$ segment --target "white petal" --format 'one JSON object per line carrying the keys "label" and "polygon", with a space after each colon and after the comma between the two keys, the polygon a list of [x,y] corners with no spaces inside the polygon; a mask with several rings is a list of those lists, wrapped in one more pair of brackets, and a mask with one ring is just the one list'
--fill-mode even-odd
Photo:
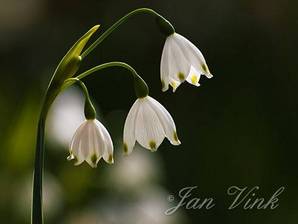
{"label": "white petal", "polygon": [[100,138],[98,134],[97,126],[95,125],[93,128],[93,138],[94,150],[97,157],[97,161],[96,163],[100,160],[103,154],[103,149],[100,144]]}
{"label": "white petal", "polygon": [[175,37],[175,42],[184,47],[180,48],[182,49],[184,53],[187,58],[191,63],[192,66],[196,68],[199,72],[209,78],[213,77],[211,73],[210,72],[204,57],[200,50],[192,43],[187,39],[181,35],[179,34],[178,33]]}
{"label": "white petal", "polygon": [[90,130],[90,122],[88,119],[87,123],[88,122],[84,129],[81,139],[81,145],[82,143],[81,148],[82,146],[81,151],[82,155],[85,159],[85,161],[90,154],[90,140],[89,136]]}
{"label": "white petal", "polygon": [[171,78],[170,81],[170,83],[169,83],[171,86],[173,90],[174,93],[179,86],[180,86],[181,82]]}
{"label": "white petal", "polygon": [[130,110],[125,121],[123,138],[124,146],[124,151],[126,154],[130,154],[132,151],[135,144],[136,139],[135,135],[136,121],[139,108],[139,102],[140,101],[136,100]]}
{"label": "white petal", "polygon": [[76,155],[75,155],[76,157],[74,158],[75,160],[74,166],[75,164],[76,166],[82,164],[80,163],[84,162],[85,158],[82,153],[82,143],[80,140],[78,150]]}
{"label": "white petal", "polygon": [[85,159],[81,152],[81,141],[82,137],[84,134],[86,129],[87,123],[87,121],[86,121],[80,125],[80,126],[76,131],[72,139],[70,146],[70,156],[68,157],[69,161],[71,159],[75,159],[77,165],[81,164],[84,160]]}
{"label": "white petal", "polygon": [[88,150],[88,154],[85,160],[91,167],[95,168],[97,165],[97,157],[94,142],[94,135],[93,133],[95,125],[94,123],[89,125],[88,134]]}
{"label": "white petal", "polygon": [[183,53],[178,45],[174,40],[173,36],[169,41],[169,68],[169,72],[170,84],[173,86],[171,83],[174,81],[176,82],[175,87],[176,85],[176,88],[185,80],[190,68],[190,64],[186,58],[185,58]]}
{"label": "white petal", "polygon": [[136,126],[135,133],[137,141],[144,147],[153,151],[156,151],[159,146],[162,142],[165,136],[165,134],[162,126],[155,112],[150,106],[148,99],[148,95],[147,97],[140,99],[138,99],[140,104],[136,122]]}
{"label": "white petal", "polygon": [[171,41],[171,54],[176,65],[176,69],[178,70],[178,73],[172,73],[171,76],[176,79],[180,80],[182,82],[185,80],[186,76],[189,72],[191,64],[182,49],[183,49],[183,44],[182,44],[178,41],[175,40],[178,34],[174,33],[172,38]]}
{"label": "white petal", "polygon": [[169,43],[168,38],[167,38],[164,45],[162,53],[160,68],[160,74],[162,85],[162,91],[166,91],[168,90],[169,80],[169,47]]}
{"label": "white petal", "polygon": [[76,148],[77,150],[79,143],[79,141],[83,132],[83,130],[87,123],[85,122],[87,121],[83,122],[75,132],[70,144],[69,151],[70,149],[70,153],[72,153],[73,149]]}
{"label": "white petal", "polygon": [[96,119],[96,124],[100,133],[101,133],[102,139],[102,140],[104,144],[103,158],[106,162],[111,164],[114,163],[113,154],[113,144],[109,133],[105,127],[98,121]]}
{"label": "white petal", "polygon": [[191,69],[187,77],[186,81],[191,84],[196,86],[200,86],[199,82],[201,74],[200,76],[200,72],[199,72],[192,66],[191,65]]}
{"label": "white petal", "polygon": [[149,97],[149,100],[151,108],[153,109],[158,117],[160,122],[162,125],[166,136],[171,143],[171,144],[176,145],[182,144],[181,143],[178,138],[176,130],[176,127],[173,119],[169,112],[161,105],[158,101],[151,97]]}
{"label": "white petal", "polygon": [[173,87],[173,91],[175,91],[178,86],[185,80],[190,68],[190,63],[174,39],[176,34],[175,34],[168,37],[167,38],[163,49],[161,61],[161,67],[160,71],[161,75],[161,79],[163,86],[162,91],[164,91],[168,90],[168,86],[169,84]]}

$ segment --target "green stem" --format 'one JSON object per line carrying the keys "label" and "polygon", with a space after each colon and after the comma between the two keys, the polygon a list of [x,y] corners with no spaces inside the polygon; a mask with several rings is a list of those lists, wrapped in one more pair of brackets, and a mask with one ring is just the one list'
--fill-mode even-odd
{"label": "green stem", "polygon": [[86,86],[82,81],[77,78],[69,78],[64,82],[65,87],[63,88],[71,86],[73,83],[77,83],[82,90],[84,94],[85,98],[85,104],[84,108],[85,118],[90,120],[90,119],[92,120],[96,118],[96,112],[95,107],[94,107],[90,98],[88,90]]}
{"label": "green stem", "polygon": [[81,55],[82,59],[84,58],[91,52],[106,38],[117,28],[123,23],[125,22],[131,17],[138,14],[146,13],[152,15],[156,17],[162,31],[169,35],[175,31],[172,25],[163,17],[159,14],[153,10],[149,8],[141,8],[134,10],[124,16],[115,23],[101,35],[98,39],[94,41],[94,43],[87,48]]}
{"label": "green stem", "polygon": [[44,154],[44,149],[45,145],[44,141],[45,123],[45,118],[42,113],[40,116],[40,118],[38,123],[37,138],[35,157],[34,173],[33,182],[33,193],[32,214],[32,224],[42,224],[43,222],[42,200],[42,195],[43,191],[42,190],[43,176]]}
{"label": "green stem", "polygon": [[77,79],[82,79],[91,74],[95,72],[106,68],[113,67],[121,67],[126,69],[129,71],[130,71],[134,78],[135,90],[137,97],[140,98],[147,96],[149,92],[149,89],[146,83],[137,73],[134,68],[127,64],[123,62],[109,62],[94,67],[76,76]]}

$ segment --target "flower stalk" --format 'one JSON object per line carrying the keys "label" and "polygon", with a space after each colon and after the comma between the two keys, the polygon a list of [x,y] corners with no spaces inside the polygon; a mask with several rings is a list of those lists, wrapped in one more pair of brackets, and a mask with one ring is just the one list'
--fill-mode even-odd
{"label": "flower stalk", "polygon": [[41,116],[38,123],[37,135],[37,139],[35,155],[35,161],[33,179],[33,189],[32,210],[32,215],[31,219],[32,224],[35,224],[42,223],[43,217],[42,204],[43,192],[42,187],[43,177],[44,155],[44,149],[45,145],[44,141],[45,123],[45,117]]}
{"label": "flower stalk", "polygon": [[149,8],[141,8],[134,10],[124,16],[116,22],[109,28],[82,53],[81,57],[84,58],[89,54],[102,42],[116,29],[122,24],[126,22],[130,18],[136,15],[141,14],[147,14],[152,15],[154,16],[159,27],[161,31],[162,32],[168,36],[169,35],[175,32],[174,28],[171,23],[162,16],[155,11]]}
{"label": "flower stalk", "polygon": [[85,101],[84,110],[85,118],[91,120],[95,119],[96,117],[96,111],[90,98],[90,96],[88,90],[86,86],[80,79],[76,78],[68,78],[64,83],[64,88],[67,87],[68,87],[75,83],[80,87],[83,92],[83,93],[85,97]]}
{"label": "flower stalk", "polygon": [[149,94],[149,90],[148,86],[141,76],[139,76],[135,69],[128,64],[123,62],[109,62],[94,67],[76,76],[76,78],[80,80],[88,76],[93,73],[98,71],[104,69],[111,67],[120,67],[124,68],[129,71],[132,75],[134,80],[134,86],[136,95],[138,98],[142,98],[148,95]]}

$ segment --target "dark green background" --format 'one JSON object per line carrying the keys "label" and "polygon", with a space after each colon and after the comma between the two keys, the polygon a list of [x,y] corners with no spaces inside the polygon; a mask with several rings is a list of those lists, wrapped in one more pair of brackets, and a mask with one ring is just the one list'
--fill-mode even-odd
{"label": "dark green background", "polygon": [[[38,0],[14,1],[2,0],[0,14],[0,56],[1,62],[0,103],[0,144],[1,148],[0,165],[0,216],[3,223],[29,223],[30,202],[25,205],[28,211],[24,217],[16,209],[16,205],[24,202],[17,192],[24,187],[24,179],[30,180],[33,164],[36,122],[41,100],[50,77],[59,61],[74,41],[95,24],[101,24],[100,31],[104,30],[126,13],[138,7],[151,7],[171,21],[177,32],[188,38],[203,52],[214,78],[209,80],[203,77],[199,88],[185,84],[181,85],[175,94],[170,91],[162,94],[159,73],[160,57],[165,38],[159,32],[152,17],[147,15],[138,15],[117,30],[94,51],[83,65],[81,71],[107,61],[123,61],[132,65],[150,86],[150,95],[160,101],[170,112],[174,118],[182,145],[174,148],[166,140],[155,154],[145,152],[148,157],[152,156],[160,158],[164,175],[158,183],[170,193],[175,194],[183,187],[197,185],[196,197],[216,197],[216,208],[209,211],[180,209],[184,217],[183,223],[284,223],[293,224],[298,222],[297,128],[297,91],[298,87],[297,68],[298,1],[233,0],[167,1],[60,1]],[[85,165],[76,168],[66,161],[67,150],[51,150],[50,138],[47,145],[46,169],[57,181],[64,193],[63,206],[45,223],[65,223],[64,219],[74,212],[84,210],[93,200],[100,202],[103,197],[109,203],[109,196],[115,193],[100,185],[105,182],[105,171],[114,167],[101,163],[95,171]],[[85,79],[91,94],[103,113],[106,124],[114,139],[120,139],[126,114],[135,99],[132,83],[127,72],[120,69],[110,69]],[[274,210],[226,210],[232,199],[226,195],[227,188],[232,185],[253,187],[260,186],[259,196],[269,198],[280,186],[285,186],[285,191],[280,197],[280,206]],[[118,213],[125,208],[123,204],[111,211]],[[130,203],[130,195],[124,195],[123,201]],[[115,221],[106,223],[122,223],[120,219]],[[76,178],[84,181],[78,185]],[[156,219],[156,223],[165,223]]]}

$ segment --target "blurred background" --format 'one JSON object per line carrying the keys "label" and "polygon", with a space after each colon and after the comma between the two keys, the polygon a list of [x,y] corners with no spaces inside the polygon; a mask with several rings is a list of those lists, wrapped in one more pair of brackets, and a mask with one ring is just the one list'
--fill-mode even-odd
{"label": "blurred background", "polygon": [[[76,167],[66,160],[68,153],[68,144],[75,129],[83,119],[83,97],[76,88],[71,88],[58,97],[48,117],[47,132],[44,188],[45,192],[44,206],[46,223],[71,224],[92,223],[105,224],[149,224],[234,223],[298,223],[297,126],[297,99],[298,80],[297,71],[298,1],[235,0],[149,1],[140,0],[136,1],[94,0],[85,1],[49,0],[0,0],[0,57],[1,61],[0,104],[0,220],[4,223],[30,223],[31,192],[36,126],[42,97],[55,67],[72,44],[93,25],[101,23],[100,32],[106,29],[127,12],[139,7],[152,7],[172,22],[178,32],[188,38],[201,49],[214,76],[210,81],[203,77],[199,88],[184,84],[180,86],[175,94],[170,91],[162,94],[159,75],[160,57],[165,38],[159,32],[152,17],[147,15],[138,15],[122,26],[87,57],[80,72],[100,63],[117,60],[126,62],[133,66],[149,84],[151,95],[162,103],[170,112],[175,120],[182,146],[173,147],[166,139],[155,154],[138,146],[130,157],[123,156],[121,145],[123,124],[128,111],[135,99],[132,83],[128,72],[118,68],[106,70],[84,79],[100,113],[99,118],[111,133],[115,146],[115,164],[111,166],[101,161],[97,169],[90,169],[86,163]],[[253,187],[260,186],[259,196],[269,198],[280,186],[285,186],[285,191],[280,197],[280,206],[274,210],[226,210],[232,200],[226,193],[227,188],[233,185]],[[198,186],[193,197],[213,197],[216,201],[216,207],[210,210],[187,210],[182,208],[169,217],[164,214],[165,210],[179,203],[178,191],[185,186]],[[172,202],[167,199],[171,193],[177,201]]]}

